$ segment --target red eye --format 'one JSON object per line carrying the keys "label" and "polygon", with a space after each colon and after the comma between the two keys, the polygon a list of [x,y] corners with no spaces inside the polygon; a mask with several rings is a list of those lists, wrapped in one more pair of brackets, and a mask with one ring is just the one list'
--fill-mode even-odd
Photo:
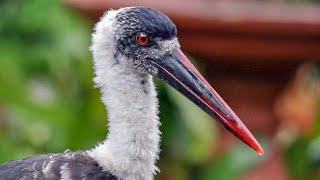
{"label": "red eye", "polygon": [[150,41],[149,37],[144,33],[138,33],[136,36],[136,41],[139,45],[144,46],[148,45]]}

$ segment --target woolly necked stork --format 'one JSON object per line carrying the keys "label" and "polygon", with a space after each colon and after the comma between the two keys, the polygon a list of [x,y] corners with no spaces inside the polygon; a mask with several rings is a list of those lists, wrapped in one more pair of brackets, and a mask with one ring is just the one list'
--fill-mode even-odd
{"label": "woolly necked stork", "polygon": [[91,51],[94,59],[95,83],[100,89],[102,94],[102,100],[108,111],[109,133],[105,141],[90,150],[74,152],[68,151],[58,154],[44,154],[5,163],[0,166],[0,180],[22,179],[26,180],[33,179],[94,180],[98,179],[149,180],[153,179],[158,170],[155,163],[159,157],[160,150],[159,146],[160,138],[157,95],[152,77],[157,77],[173,87],[184,95],[208,114],[213,117],[229,131],[260,154],[264,154],[262,148],[242,122],[196,69],[182,52],[177,37],[177,29],[173,22],[164,14],[157,10],[145,7],[129,7],[107,11],[95,27],[92,36]]}

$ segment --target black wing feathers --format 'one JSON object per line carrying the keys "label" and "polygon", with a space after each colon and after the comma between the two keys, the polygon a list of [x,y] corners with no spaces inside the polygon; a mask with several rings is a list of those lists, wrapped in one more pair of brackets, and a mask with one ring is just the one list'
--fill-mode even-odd
{"label": "black wing feathers", "polygon": [[75,180],[117,180],[117,178],[107,171],[103,171],[101,167],[85,152],[72,152],[68,151],[60,154],[52,154],[40,155],[15,161],[13,161],[0,165],[0,180],[58,180],[62,179]]}

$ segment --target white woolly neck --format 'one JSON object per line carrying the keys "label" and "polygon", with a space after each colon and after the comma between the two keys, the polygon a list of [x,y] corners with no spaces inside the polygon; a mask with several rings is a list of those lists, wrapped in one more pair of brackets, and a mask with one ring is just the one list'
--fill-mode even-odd
{"label": "white woolly neck", "polygon": [[102,92],[102,100],[108,110],[109,132],[106,140],[87,153],[96,160],[101,167],[121,179],[128,180],[135,180],[139,179],[152,180],[157,170],[155,163],[158,158],[160,137],[158,111],[158,105],[155,88],[151,75],[143,75],[139,74],[129,66],[129,60],[122,56],[117,57],[118,63],[114,60],[115,46],[115,27],[114,20],[117,13],[124,9],[120,9],[115,11],[109,11],[96,26],[93,34],[91,50],[93,54],[95,70],[95,82]]}

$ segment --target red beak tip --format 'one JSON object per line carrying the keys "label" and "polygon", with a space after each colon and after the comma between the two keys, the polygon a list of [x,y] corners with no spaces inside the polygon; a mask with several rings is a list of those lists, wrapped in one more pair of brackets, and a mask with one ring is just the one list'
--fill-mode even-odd
{"label": "red beak tip", "polygon": [[264,153],[264,151],[260,145],[257,145],[259,146],[253,149],[260,155],[263,155]]}

